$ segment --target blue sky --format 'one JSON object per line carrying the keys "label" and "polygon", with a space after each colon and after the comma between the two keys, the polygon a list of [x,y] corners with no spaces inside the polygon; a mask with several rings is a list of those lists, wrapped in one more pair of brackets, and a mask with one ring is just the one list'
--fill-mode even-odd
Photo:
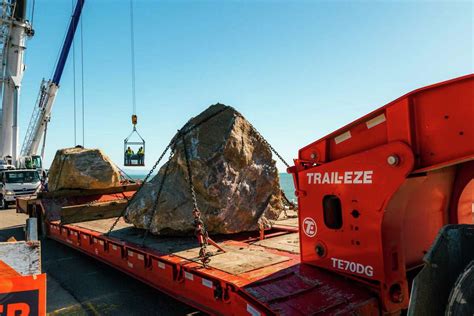
{"label": "blue sky", "polygon": [[[138,129],[147,141],[147,165],[152,165],[178,128],[209,105],[219,102],[234,106],[249,120],[289,162],[296,157],[298,149],[413,89],[473,72],[473,3],[468,1],[237,1],[174,1],[134,0]],[[122,165],[123,140],[131,130],[130,116],[132,112],[129,5],[128,0],[86,0],[83,15],[85,92],[85,146],[102,148],[117,164]],[[50,78],[70,18],[72,3],[67,0],[36,0],[34,23],[36,34],[27,44],[26,64],[27,68],[23,82],[20,114],[21,142],[27,127],[42,77]],[[49,127],[45,162],[49,165],[57,148],[74,146],[72,53],[65,69]],[[80,101],[80,54],[79,37],[76,38],[78,140],[82,140]]]}

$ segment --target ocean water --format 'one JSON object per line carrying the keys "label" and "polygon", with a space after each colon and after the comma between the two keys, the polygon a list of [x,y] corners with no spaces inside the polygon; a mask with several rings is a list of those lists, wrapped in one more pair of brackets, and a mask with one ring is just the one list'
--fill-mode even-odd
{"label": "ocean water", "polygon": [[[295,189],[294,188],[293,179],[291,175],[286,173],[281,173],[279,174],[280,178],[280,185],[285,194],[289,200],[291,200],[296,199],[296,198],[294,194]],[[142,179],[147,175],[143,174],[130,174],[130,176],[134,179]]]}
{"label": "ocean water", "polygon": [[295,189],[292,175],[287,173],[281,173],[279,174],[280,178],[280,185],[285,194],[290,201],[294,199],[296,200],[296,197],[294,193]]}

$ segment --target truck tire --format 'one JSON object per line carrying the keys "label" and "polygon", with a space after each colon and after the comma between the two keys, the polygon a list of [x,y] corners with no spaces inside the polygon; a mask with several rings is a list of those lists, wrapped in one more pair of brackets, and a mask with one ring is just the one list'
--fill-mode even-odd
{"label": "truck tire", "polygon": [[474,315],[474,261],[471,261],[469,265],[466,268],[460,275],[455,283],[450,295],[447,306],[446,311],[446,316],[457,315]]}

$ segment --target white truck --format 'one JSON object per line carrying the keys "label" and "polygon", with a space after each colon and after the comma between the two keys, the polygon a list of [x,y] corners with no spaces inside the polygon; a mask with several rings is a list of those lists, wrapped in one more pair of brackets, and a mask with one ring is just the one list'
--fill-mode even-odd
{"label": "white truck", "polygon": [[0,170],[0,208],[2,209],[7,208],[9,204],[14,204],[17,197],[30,196],[36,195],[41,186],[40,175],[38,171],[33,169],[20,169],[16,170]]}

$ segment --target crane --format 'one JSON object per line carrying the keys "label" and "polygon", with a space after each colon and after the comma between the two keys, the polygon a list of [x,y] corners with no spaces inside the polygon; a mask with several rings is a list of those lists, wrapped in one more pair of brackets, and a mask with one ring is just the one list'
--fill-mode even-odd
{"label": "crane", "polygon": [[3,94],[0,133],[0,155],[7,163],[14,164],[17,158],[18,136],[18,111],[21,83],[25,67],[23,63],[26,38],[35,35],[31,25],[26,19],[26,12],[27,0],[3,0],[0,2],[1,8],[0,30],[1,60],[0,70],[1,88]]}
{"label": "crane", "polygon": [[58,91],[61,78],[74,37],[82,11],[85,0],[78,0],[76,4],[62,48],[56,67],[53,78],[49,80],[42,80],[37,100],[26,132],[24,141],[22,145],[21,152],[21,157],[38,157],[37,152],[42,139],[43,141],[43,148],[41,154],[41,160],[43,157],[47,130],[47,126],[50,120],[52,108]]}

